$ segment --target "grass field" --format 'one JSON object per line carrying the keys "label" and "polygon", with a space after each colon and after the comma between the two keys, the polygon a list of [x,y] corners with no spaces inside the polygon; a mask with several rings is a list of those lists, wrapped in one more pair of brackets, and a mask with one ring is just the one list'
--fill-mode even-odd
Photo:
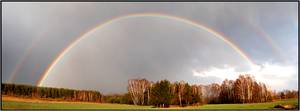
{"label": "grass field", "polygon": [[[151,106],[138,106],[132,105],[118,104],[98,103],[77,102],[62,102],[36,101],[32,101],[24,100],[26,101],[18,100],[11,100],[3,99],[2,104],[2,108],[5,109],[158,109]],[[279,104],[283,105],[287,104],[296,105],[298,104],[298,99],[288,99],[290,100],[285,100],[272,102],[264,103],[241,104],[210,104],[199,106],[192,106],[181,108],[180,109],[272,109],[275,105],[279,105]],[[180,108],[178,107],[173,107],[169,108],[166,109],[178,109]]]}
{"label": "grass field", "polygon": [[272,109],[274,106],[279,105],[285,105],[289,104],[292,105],[296,105],[294,106],[298,105],[298,99],[290,99],[286,100],[272,102],[262,103],[258,103],[242,104],[209,104],[198,107],[201,109]]}

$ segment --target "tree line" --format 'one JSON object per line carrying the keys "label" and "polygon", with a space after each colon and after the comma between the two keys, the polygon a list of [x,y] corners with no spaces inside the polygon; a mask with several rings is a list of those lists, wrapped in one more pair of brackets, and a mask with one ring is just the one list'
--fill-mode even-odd
{"label": "tree line", "polygon": [[22,85],[12,84],[2,83],[1,90],[2,95],[16,96],[23,97],[37,98],[52,99],[63,100],[76,101],[95,102],[101,102],[102,98],[102,96],[100,92],[96,91],[82,90],[78,90],[61,88],[41,87],[32,86],[28,85]]}
{"label": "tree line", "polygon": [[277,91],[271,92],[275,95],[274,96],[273,98],[278,100],[279,99],[285,99],[294,98],[298,98],[298,93],[299,95],[298,91],[292,90],[282,90],[284,91],[276,92]]}
{"label": "tree line", "polygon": [[206,85],[191,85],[184,81],[177,81],[172,83],[167,80],[162,80],[154,82],[143,79],[134,79],[128,80],[128,92],[124,94],[116,94],[102,95],[99,91],[67,89],[63,88],[40,87],[27,85],[22,85],[2,83],[1,90],[2,95],[36,98],[47,99],[52,99],[70,101],[78,101],[93,102],[126,104],[145,105],[152,105],[158,107],[168,107],[171,105],[177,105],[182,107],[190,105],[198,105],[214,103],[214,104],[233,103],[251,103],[266,102],[274,100],[281,99],[298,98],[298,91],[292,90],[286,90],[278,92],[272,90],[267,88],[265,84],[261,82],[257,82],[254,78],[249,75],[241,75],[235,80],[229,80],[225,79],[221,84],[214,83]]}
{"label": "tree line", "polygon": [[229,80],[225,79],[221,84],[214,83],[207,85],[191,85],[184,81],[176,82],[172,83],[167,80],[163,80],[155,82],[149,81],[145,79],[132,79],[128,81],[128,93],[130,96],[133,104],[138,105],[153,105],[157,107],[168,107],[171,105],[178,105],[183,107],[189,105],[197,105],[211,103],[219,104],[220,103],[250,103],[267,102],[276,99],[298,98],[298,91],[287,90],[280,92],[273,91],[267,88],[265,84],[261,82],[257,82],[254,78],[249,75],[240,75],[236,80]]}

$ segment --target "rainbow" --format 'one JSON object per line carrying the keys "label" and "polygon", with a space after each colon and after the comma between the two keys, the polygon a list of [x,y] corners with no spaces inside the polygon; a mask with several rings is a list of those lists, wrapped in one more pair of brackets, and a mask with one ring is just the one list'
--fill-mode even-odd
{"label": "rainbow", "polygon": [[255,28],[253,28],[256,32],[256,33],[260,35],[260,37],[264,38],[271,47],[274,53],[276,53],[282,62],[283,61],[285,63],[286,63],[288,62],[284,59],[282,51],[272,38],[263,28],[257,25],[253,24],[252,26]]}
{"label": "rainbow", "polygon": [[49,73],[63,56],[77,44],[82,40],[87,37],[91,34],[97,30],[102,28],[106,26],[111,24],[111,23],[119,21],[125,19],[141,17],[156,17],[164,19],[170,19],[187,24],[206,31],[212,34],[223,41],[236,51],[239,55],[243,58],[252,66],[254,66],[254,62],[248,57],[246,53],[245,53],[236,45],[232,42],[231,42],[229,38],[225,36],[221,33],[214,30],[205,25],[186,18],[170,15],[158,13],[135,13],[137,14],[132,14],[115,17],[107,21],[100,24],[84,33],[72,42],[64,49],[63,49],[46,69],[37,83],[38,86],[42,86],[43,85],[43,81],[46,79],[49,74]]}
{"label": "rainbow", "polygon": [[252,27],[252,28],[255,32],[255,33],[259,35],[259,37],[263,38],[272,49],[272,51],[278,55],[281,61],[282,60],[285,64],[286,62],[286,61],[283,56],[282,53],[282,51],[272,38],[271,35],[266,32],[262,27],[263,26],[261,26],[254,22],[249,22],[248,19],[244,18],[246,17],[241,16],[240,21],[241,19],[244,23],[248,23],[246,24]]}
{"label": "rainbow", "polygon": [[30,47],[26,49],[26,50],[25,52],[23,57],[22,55],[22,57],[16,65],[14,70],[13,70],[9,79],[8,78],[8,82],[12,83],[16,78],[16,76],[19,72],[21,69],[23,65],[30,56],[30,55],[35,47],[37,46],[37,43],[41,41],[42,37],[37,37],[39,38],[35,39],[34,40]]}

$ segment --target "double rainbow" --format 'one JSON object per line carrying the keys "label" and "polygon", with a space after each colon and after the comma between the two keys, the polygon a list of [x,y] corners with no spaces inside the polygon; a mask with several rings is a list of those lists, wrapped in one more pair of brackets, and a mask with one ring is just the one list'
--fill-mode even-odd
{"label": "double rainbow", "polygon": [[223,41],[232,48],[243,58],[248,62],[250,66],[254,66],[254,63],[245,52],[244,52],[227,37],[225,36],[220,32],[218,32],[212,29],[205,25],[200,23],[186,18],[169,15],[165,14],[155,13],[139,13],[135,14],[131,14],[122,16],[115,17],[107,21],[100,24],[84,33],[72,42],[65,48],[60,52],[52,62],[52,63],[48,65],[48,66],[41,76],[37,83],[38,86],[42,86],[44,81],[47,77],[49,74],[49,73],[54,67],[61,59],[65,54],[69,52],[69,50],[70,50],[82,40],[89,36],[89,35],[102,28],[115,22],[125,19],[143,17],[154,17],[164,19],[169,19],[188,24],[196,28],[198,28],[202,30],[204,30],[212,34]]}

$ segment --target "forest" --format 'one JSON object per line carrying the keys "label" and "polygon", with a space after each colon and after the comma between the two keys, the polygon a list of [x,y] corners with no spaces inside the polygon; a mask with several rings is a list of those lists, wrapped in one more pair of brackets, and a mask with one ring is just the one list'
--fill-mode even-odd
{"label": "forest", "polygon": [[96,102],[102,102],[101,100],[102,96],[100,92],[96,91],[80,90],[69,89],[61,88],[41,87],[32,86],[28,85],[22,85],[10,84],[2,83],[1,90],[2,95],[14,96],[32,98],[51,99],[61,100],[70,101],[77,101]]}
{"label": "forest", "polygon": [[132,98],[133,103],[137,105],[153,105],[157,107],[168,107],[171,105],[178,105],[183,107],[189,105],[214,104],[242,103],[252,103],[267,102],[279,99],[298,98],[298,91],[290,90],[286,90],[279,92],[273,91],[267,88],[265,84],[261,82],[256,82],[255,78],[247,75],[241,75],[235,80],[229,80],[225,79],[221,84],[214,83],[207,85],[191,85],[183,81],[171,83],[167,80],[158,81],[154,83],[145,79],[133,79],[128,81],[128,91]]}
{"label": "forest", "polygon": [[170,107],[170,105],[174,105],[182,107],[193,105],[211,104],[248,103],[254,103],[267,102],[275,100],[293,98],[298,98],[298,91],[292,90],[285,90],[277,92],[274,90],[268,89],[265,84],[261,82],[257,82],[254,78],[249,75],[241,75],[235,80],[229,80],[225,79],[221,84],[214,83],[206,85],[192,85],[184,81],[177,81],[173,83],[167,80],[162,80],[154,82],[143,79],[134,79],[128,80],[128,92],[124,94],[114,94],[102,95],[99,91],[85,90],[78,90],[61,88],[41,87],[32,86],[28,85],[24,85],[10,84],[2,83],[1,90],[2,95],[33,98],[48,99],[60,100],[67,101],[82,101],[87,102],[110,103],[126,104],[143,105],[151,105],[157,107]]}

